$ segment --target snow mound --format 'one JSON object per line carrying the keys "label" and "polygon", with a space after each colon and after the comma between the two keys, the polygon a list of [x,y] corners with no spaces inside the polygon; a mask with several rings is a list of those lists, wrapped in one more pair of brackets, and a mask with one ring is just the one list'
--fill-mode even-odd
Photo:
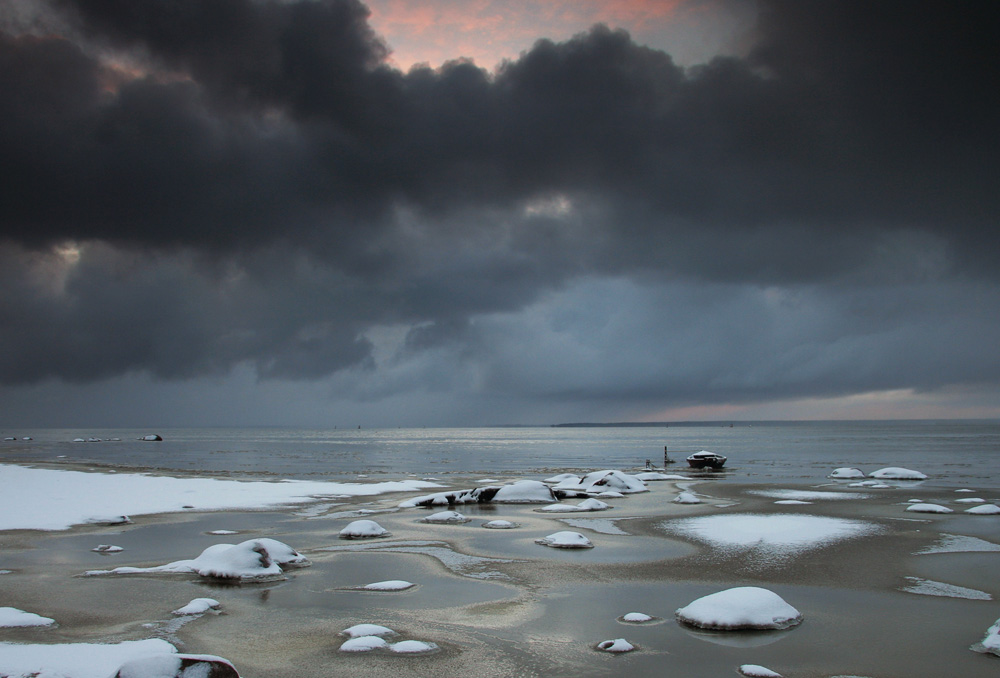
{"label": "snow mound", "polygon": [[339,536],[342,539],[357,539],[376,538],[389,536],[389,532],[375,521],[364,519],[351,522],[340,531]]}
{"label": "snow mound", "polygon": [[989,653],[1000,656],[1000,619],[998,619],[987,631],[985,636],[981,642],[970,647],[975,652]]}
{"label": "snow mound", "polygon": [[122,547],[113,545],[101,544],[91,550],[95,552],[102,553],[116,553],[121,552],[124,550]]}
{"label": "snow mound", "polygon": [[411,588],[416,585],[414,583],[403,580],[385,580],[387,581],[376,582],[368,584],[363,587],[365,590],[382,591],[399,591]]}
{"label": "snow mound", "polygon": [[172,614],[181,616],[202,614],[212,609],[218,609],[221,603],[217,600],[209,598],[197,598],[190,601],[187,605],[172,611]]}
{"label": "snow mound", "polygon": [[673,503],[680,504],[700,504],[702,502],[697,496],[690,492],[680,492],[672,501]]}
{"label": "snow mound", "polygon": [[550,487],[541,481],[529,480],[521,480],[512,484],[503,486],[497,491],[493,498],[493,502],[506,503],[550,503],[556,499]]}
{"label": "snow mound", "polygon": [[551,504],[536,510],[543,512],[585,512],[602,511],[611,508],[608,504],[595,498],[588,498],[576,505]]}
{"label": "snow mound", "polygon": [[979,515],[995,515],[1000,514],[1000,506],[993,504],[982,504],[968,509],[967,508],[964,512],[968,514]]}
{"label": "snow mound", "polygon": [[598,643],[597,648],[606,652],[615,653],[622,653],[629,652],[635,649],[636,647],[623,638],[619,638],[612,640],[606,640]]}
{"label": "snow mound", "polygon": [[747,664],[739,666],[739,672],[743,675],[749,678],[783,678],[782,675],[767,668],[759,665]]}
{"label": "snow mound", "polygon": [[954,500],[955,503],[968,504],[980,504],[985,503],[984,499],[977,497],[973,497],[971,498],[962,498]]}
{"label": "snow mound", "polygon": [[19,627],[49,626],[54,624],[56,620],[27,612],[11,607],[0,607],[0,627],[4,628]]}
{"label": "snow mound", "polygon": [[436,651],[438,647],[436,644],[428,642],[415,640],[405,640],[390,645],[388,650],[398,654],[424,654]]}
{"label": "snow mound", "polygon": [[218,544],[208,547],[195,559],[177,561],[161,566],[147,568],[123,567],[101,571],[87,571],[87,575],[157,573],[169,573],[174,574],[193,573],[206,578],[230,580],[263,580],[280,578],[284,574],[281,565],[302,566],[309,564],[307,560],[284,543],[271,539],[263,538],[255,540],[249,540],[236,545],[228,544]]}
{"label": "snow mound", "polygon": [[560,531],[539,539],[535,541],[538,544],[555,548],[572,549],[584,549],[593,548],[593,545],[589,539],[581,533],[570,531]]}
{"label": "snow mound", "polygon": [[920,472],[900,467],[888,467],[872,472],[868,477],[879,479],[906,480],[923,480],[928,479],[926,475]]}
{"label": "snow mound", "polygon": [[364,623],[355,625],[341,631],[339,635],[351,638],[357,638],[369,636],[376,637],[382,637],[399,635],[395,631],[387,627],[380,625],[368,623]]}
{"label": "snow mound", "polygon": [[700,628],[716,630],[764,629],[785,629],[802,622],[802,614],[772,591],[757,587],[736,587],[705,596],[676,611],[677,618],[683,623]]}
{"label": "snow mound", "polygon": [[400,503],[398,507],[405,508],[461,505],[459,504],[496,502],[501,503],[550,503],[557,499],[549,486],[542,482],[531,480],[521,480],[509,485],[501,486],[485,486],[472,489],[437,493],[413,498]]}
{"label": "snow mound", "polygon": [[853,479],[866,477],[863,471],[857,468],[851,467],[842,467],[835,470],[826,477],[833,479]]}
{"label": "snow mound", "polygon": [[482,527],[489,529],[513,529],[519,527],[519,524],[506,520],[492,520],[482,524]]}
{"label": "snow mound", "polygon": [[938,504],[924,503],[914,503],[907,506],[906,511],[910,512],[943,514],[952,513],[953,509]]}
{"label": "snow mound", "polygon": [[419,520],[420,522],[436,524],[459,524],[466,523],[471,520],[464,515],[455,511],[444,511],[436,513]]}
{"label": "snow mound", "polygon": [[217,656],[207,655],[161,653],[131,660],[122,665],[113,678],[239,678],[239,674],[229,661]]}

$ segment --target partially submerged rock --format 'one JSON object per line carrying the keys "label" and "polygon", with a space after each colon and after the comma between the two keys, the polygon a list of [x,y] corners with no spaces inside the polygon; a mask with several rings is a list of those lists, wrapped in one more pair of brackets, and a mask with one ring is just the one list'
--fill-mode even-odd
{"label": "partially submerged rock", "polygon": [[211,610],[217,610],[220,606],[220,601],[210,598],[195,598],[186,605],[171,612],[175,615],[182,616],[203,614]]}
{"label": "partially submerged rock", "polygon": [[435,513],[420,520],[420,522],[435,524],[464,524],[471,520],[463,514],[456,511],[444,511]]}
{"label": "partially submerged rock", "polygon": [[1000,619],[998,619],[987,631],[985,636],[982,641],[969,648],[977,652],[988,653],[1000,656]]}
{"label": "partially submerged rock", "polygon": [[736,587],[705,596],[676,611],[676,616],[680,622],[703,629],[719,630],[770,629],[784,629],[802,622],[802,616],[797,610],[772,591],[757,587]]}
{"label": "partially submerged rock", "polygon": [[876,479],[907,480],[923,480],[928,479],[926,475],[920,472],[909,469],[898,467],[888,467],[872,472],[869,476]]}
{"label": "partially submerged rock", "polygon": [[606,652],[615,653],[622,653],[629,652],[635,649],[636,647],[623,638],[619,638],[612,640],[606,640],[600,643],[598,643],[597,648]]}
{"label": "partially submerged rock", "polygon": [[866,477],[864,472],[858,468],[850,467],[843,467],[836,469],[826,477],[833,479],[854,479]]}

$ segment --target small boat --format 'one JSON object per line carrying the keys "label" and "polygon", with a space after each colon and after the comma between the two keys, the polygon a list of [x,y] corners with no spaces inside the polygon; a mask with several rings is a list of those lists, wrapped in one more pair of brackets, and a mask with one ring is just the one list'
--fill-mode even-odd
{"label": "small boat", "polygon": [[699,469],[705,468],[716,469],[721,469],[727,460],[727,457],[719,454],[703,450],[695,453],[687,457],[687,461],[692,468]]}

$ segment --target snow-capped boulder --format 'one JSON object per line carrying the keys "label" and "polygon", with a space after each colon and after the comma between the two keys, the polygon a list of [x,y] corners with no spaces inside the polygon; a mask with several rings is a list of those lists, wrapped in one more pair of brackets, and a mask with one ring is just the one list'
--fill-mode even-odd
{"label": "snow-capped boulder", "polygon": [[559,513],[570,512],[585,512],[602,511],[611,508],[608,504],[595,498],[588,498],[576,505],[552,504],[538,509],[538,511]]}
{"label": "snow-capped boulder", "polygon": [[90,550],[95,552],[107,554],[120,552],[124,550],[122,547],[114,545],[102,544]]}
{"label": "snow-capped boulder", "polygon": [[493,497],[493,502],[504,503],[549,503],[556,501],[556,496],[550,487],[541,481],[529,480],[521,480],[509,485],[502,486]]}
{"label": "snow-capped boulder", "polygon": [[420,522],[436,524],[462,524],[471,521],[464,515],[455,511],[444,511],[435,513],[420,520]]}
{"label": "snow-capped boulder", "polygon": [[998,619],[987,631],[985,636],[982,641],[969,648],[975,651],[985,653],[989,653],[1000,656],[1000,619]]}
{"label": "snow-capped boulder", "polygon": [[344,642],[340,647],[340,651],[345,652],[365,652],[383,648],[388,646],[388,642],[381,637],[369,635],[351,638]]}
{"label": "snow-capped boulder", "polygon": [[739,667],[739,672],[743,675],[749,678],[783,678],[782,675],[767,668],[759,665],[749,664],[744,664]]}
{"label": "snow-capped boulder", "polygon": [[140,440],[142,441],[151,442],[158,442],[163,440],[161,436],[157,434],[151,434],[143,436]]}
{"label": "snow-capped boulder", "polygon": [[229,661],[220,657],[209,655],[177,654],[168,654],[164,653],[131,660],[120,667],[114,678],[187,678],[193,676],[200,678],[239,678],[239,674]]}
{"label": "snow-capped boulder", "polygon": [[622,653],[629,652],[635,649],[634,645],[633,645],[623,638],[620,638],[612,640],[606,640],[598,643],[597,648],[603,651],[613,653]]}
{"label": "snow-capped boulder", "polygon": [[853,479],[866,477],[863,471],[857,468],[849,467],[842,467],[835,470],[826,477],[833,479]]}
{"label": "snow-capped boulder", "polygon": [[943,514],[952,513],[953,509],[938,504],[926,503],[914,503],[907,506],[906,511],[910,512]]}
{"label": "snow-capped boulder", "polygon": [[785,629],[801,622],[802,615],[773,591],[757,587],[736,587],[705,596],[676,611],[676,616],[680,622],[703,629],[722,630],[763,629]]}
{"label": "snow-capped boulder", "polygon": [[284,568],[295,567],[306,567],[311,564],[308,559],[286,544],[275,539],[263,537],[253,540],[264,548],[272,559]]}
{"label": "snow-capped boulder", "polygon": [[190,601],[187,605],[172,611],[172,614],[179,616],[196,615],[203,614],[209,611],[220,607],[219,601],[211,598],[197,598]]}
{"label": "snow-capped boulder", "polygon": [[697,496],[690,492],[680,492],[672,501],[673,503],[682,504],[698,504],[702,503],[700,499]]}
{"label": "snow-capped boulder", "polygon": [[352,521],[340,531],[339,536],[342,539],[359,539],[376,538],[389,536],[389,532],[375,521],[366,519]]}
{"label": "snow-capped boulder", "polygon": [[872,472],[869,477],[882,480],[923,480],[928,479],[926,475],[920,472],[900,467],[888,467]]}
{"label": "snow-capped boulder", "polygon": [[389,645],[388,649],[392,652],[398,654],[425,654],[437,651],[438,647],[435,643],[415,640],[405,640]]}
{"label": "snow-capped boulder", "polygon": [[389,637],[398,635],[395,631],[390,628],[380,625],[368,623],[362,623],[350,627],[341,631],[339,635],[351,638],[356,638],[368,636],[381,637]]}
{"label": "snow-capped boulder", "polygon": [[405,508],[447,506],[472,503],[490,503],[501,487],[493,485],[470,489],[436,493],[413,498],[400,503],[398,507]]}
{"label": "snow-capped boulder", "polygon": [[619,620],[626,623],[638,624],[645,623],[653,620],[654,618],[648,614],[637,612],[631,612],[624,615]]}
{"label": "snow-capped boulder", "polygon": [[965,510],[964,512],[968,514],[979,515],[996,515],[1000,514],[1000,506],[993,504],[982,504]]}
{"label": "snow-capped boulder", "polygon": [[581,533],[572,531],[560,531],[536,540],[538,544],[555,548],[570,549],[586,549],[593,548],[593,545],[589,539]]}

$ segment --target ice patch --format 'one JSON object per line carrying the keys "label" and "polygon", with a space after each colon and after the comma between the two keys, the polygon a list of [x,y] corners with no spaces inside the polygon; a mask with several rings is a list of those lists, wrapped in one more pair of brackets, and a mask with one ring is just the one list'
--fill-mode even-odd
{"label": "ice patch", "polygon": [[11,607],[0,607],[0,627],[4,628],[46,626],[50,626],[54,624],[55,620],[50,618],[27,612]]}
{"label": "ice patch", "polygon": [[596,533],[612,535],[628,535],[629,533],[623,530],[616,524],[616,520],[609,519],[589,518],[565,518],[560,520],[569,526],[584,529],[588,529]]}
{"label": "ice patch", "polygon": [[906,577],[912,584],[901,589],[903,591],[921,595],[937,596],[975,600],[992,600],[991,594],[974,589],[913,577]]}
{"label": "ice patch", "polygon": [[778,489],[763,489],[759,490],[749,490],[748,494],[784,500],[816,501],[827,500],[857,500],[868,499],[873,496],[865,493],[809,490]]}
{"label": "ice patch", "polygon": [[462,576],[475,579],[508,579],[507,575],[497,571],[486,569],[496,564],[525,562],[520,560],[482,557],[469,555],[456,552],[444,541],[422,541],[416,540],[384,543],[372,542],[322,548],[318,550],[329,552],[348,551],[352,552],[371,551],[420,554],[434,558],[451,571]]}

